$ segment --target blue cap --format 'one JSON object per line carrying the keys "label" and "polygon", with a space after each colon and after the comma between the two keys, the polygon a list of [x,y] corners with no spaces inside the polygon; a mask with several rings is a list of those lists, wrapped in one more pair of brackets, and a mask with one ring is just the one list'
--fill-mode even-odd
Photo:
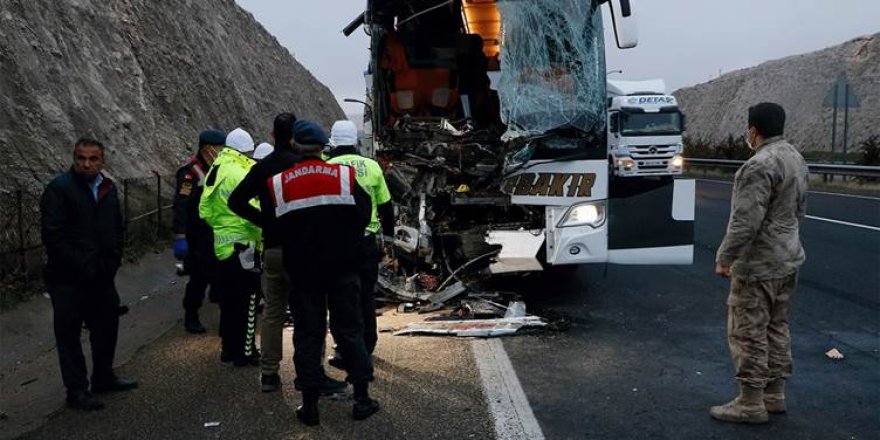
{"label": "blue cap", "polygon": [[294,140],[300,147],[303,151],[316,151],[320,150],[329,143],[329,139],[323,129],[316,122],[305,120],[297,120],[293,127]]}
{"label": "blue cap", "polygon": [[224,145],[226,141],[226,134],[220,131],[216,130],[203,130],[199,135],[199,146],[210,145]]}

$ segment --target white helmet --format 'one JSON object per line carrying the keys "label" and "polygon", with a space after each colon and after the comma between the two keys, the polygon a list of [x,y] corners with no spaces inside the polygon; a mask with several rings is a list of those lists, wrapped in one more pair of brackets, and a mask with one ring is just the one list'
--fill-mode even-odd
{"label": "white helmet", "polygon": [[358,131],[356,125],[351,120],[339,120],[334,123],[331,129],[330,145],[334,147],[343,146],[357,146],[358,142]]}
{"label": "white helmet", "polygon": [[226,138],[226,146],[230,147],[242,153],[247,153],[254,150],[254,141],[250,134],[246,131],[240,128],[237,128],[229,133]]}
{"label": "white helmet", "polygon": [[259,160],[264,158],[270,154],[274,151],[274,146],[268,143],[263,142],[256,147],[252,156],[254,160]]}

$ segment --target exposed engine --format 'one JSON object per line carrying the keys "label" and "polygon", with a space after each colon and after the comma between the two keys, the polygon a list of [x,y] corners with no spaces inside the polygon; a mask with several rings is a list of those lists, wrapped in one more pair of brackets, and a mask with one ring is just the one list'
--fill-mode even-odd
{"label": "exposed engine", "polygon": [[396,206],[397,224],[395,240],[396,259],[388,267],[395,277],[408,279],[405,287],[411,291],[437,291],[451,277],[460,278],[486,267],[499,249],[485,241],[487,232],[494,229],[509,230],[543,228],[543,211],[510,204],[509,197],[500,191],[505,152],[499,134],[486,129],[474,130],[464,121],[460,127],[444,118],[405,118],[396,120],[382,149],[376,156],[387,168],[386,177]]}

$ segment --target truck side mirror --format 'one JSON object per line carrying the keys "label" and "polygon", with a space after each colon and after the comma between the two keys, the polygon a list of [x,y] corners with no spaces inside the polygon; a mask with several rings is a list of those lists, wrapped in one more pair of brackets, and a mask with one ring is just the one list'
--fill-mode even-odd
{"label": "truck side mirror", "polygon": [[684,114],[680,113],[680,127],[682,132],[686,131],[686,117]]}
{"label": "truck side mirror", "polygon": [[608,2],[611,10],[611,14],[617,45],[620,49],[629,49],[637,46],[638,42],[638,33],[637,24],[632,6],[632,0],[611,0]]}
{"label": "truck side mirror", "polygon": [[612,112],[610,116],[609,129],[610,132],[615,134],[619,132],[620,120],[619,116],[619,112]]}

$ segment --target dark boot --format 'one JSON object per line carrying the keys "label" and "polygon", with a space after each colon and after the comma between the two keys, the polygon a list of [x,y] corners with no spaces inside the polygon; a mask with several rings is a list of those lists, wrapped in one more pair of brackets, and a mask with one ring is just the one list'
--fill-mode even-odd
{"label": "dark boot", "polygon": [[86,411],[99,410],[104,407],[104,403],[99,399],[88,391],[86,390],[75,390],[73,391],[68,391],[66,400],[67,406],[73,409],[83,410]]}
{"label": "dark boot", "polygon": [[125,391],[135,389],[139,386],[136,381],[120,378],[115,376],[111,378],[92,381],[91,391],[97,394],[118,391]]}
{"label": "dark boot", "polygon": [[201,334],[206,333],[206,329],[200,321],[199,317],[197,312],[186,311],[185,316],[184,323],[186,332],[193,334]]}
{"label": "dark boot", "polygon": [[296,409],[296,417],[307,426],[316,426],[320,424],[320,421],[318,407],[318,393],[314,391],[306,391],[302,393],[303,397],[303,404]]}
{"label": "dark boot", "polygon": [[267,375],[265,374],[261,375],[261,391],[265,393],[279,391],[281,388],[281,380],[280,375],[276,373],[277,374]]}
{"label": "dark boot", "polygon": [[346,370],[346,366],[343,358],[338,354],[340,353],[336,353],[328,358],[328,365],[337,369],[344,371]]}
{"label": "dark boot", "polygon": [[336,380],[325,375],[321,384],[318,390],[319,394],[324,395],[330,395],[339,393],[343,393],[347,388],[348,384],[344,381]]}
{"label": "dark boot", "polygon": [[364,383],[362,384],[354,384],[354,396],[355,402],[353,406],[353,416],[355,420],[364,420],[368,418],[379,411],[381,407],[377,401],[369,397],[368,388],[368,384]]}

